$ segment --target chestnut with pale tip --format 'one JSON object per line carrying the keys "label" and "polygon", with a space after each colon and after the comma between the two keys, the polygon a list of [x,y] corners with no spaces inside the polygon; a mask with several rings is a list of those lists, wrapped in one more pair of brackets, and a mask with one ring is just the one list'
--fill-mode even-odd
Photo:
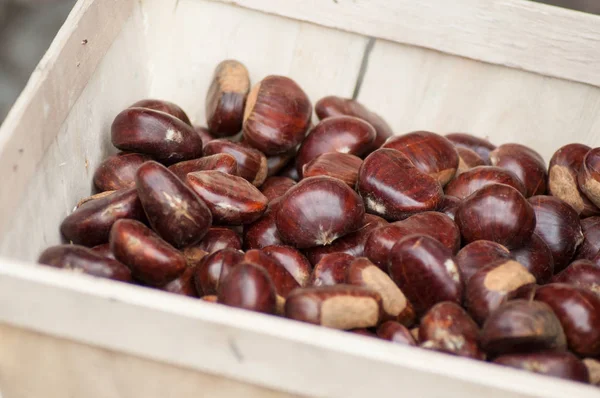
{"label": "chestnut with pale tip", "polygon": [[260,151],[243,144],[224,139],[215,139],[208,143],[204,148],[204,155],[215,155],[221,153],[229,154],[236,159],[238,175],[258,187],[263,184],[267,176],[267,160],[264,154]]}
{"label": "chestnut with pale tip", "polygon": [[552,256],[552,252],[546,243],[535,233],[534,233],[529,241],[519,248],[511,250],[511,258],[518,262],[522,265],[535,277],[538,284],[544,284],[550,281],[555,271],[554,260]]}
{"label": "chestnut with pale tip", "polygon": [[456,261],[462,277],[463,282],[466,284],[468,281],[476,272],[489,264],[501,259],[509,259],[511,255],[510,251],[504,246],[495,242],[484,240],[479,240],[468,244],[461,249],[456,256]]}

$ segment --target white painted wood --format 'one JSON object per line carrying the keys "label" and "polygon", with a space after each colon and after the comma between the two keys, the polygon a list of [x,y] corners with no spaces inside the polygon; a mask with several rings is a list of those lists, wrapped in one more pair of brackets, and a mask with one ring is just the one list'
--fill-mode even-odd
{"label": "white painted wood", "polygon": [[220,1],[362,34],[369,36],[432,49],[443,52],[547,75],[600,86],[600,76],[596,71],[600,64],[600,17],[525,0],[428,0],[424,1],[404,0],[285,0],[212,0]]}
{"label": "white painted wood", "polygon": [[573,142],[580,142],[594,147],[600,145],[600,88],[580,83],[576,83],[500,66],[487,64],[426,49],[378,40],[370,56],[361,91],[358,99],[382,115],[391,125],[397,134],[424,129],[444,134],[452,132],[469,132],[489,139],[496,144],[516,142],[530,146],[540,152],[547,161],[560,146]]}
{"label": "white painted wood", "polygon": [[502,367],[363,337],[324,328],[181,297],[158,291],[14,261],[5,261],[0,270],[0,322],[26,328],[124,353],[282,390],[312,396],[341,397],[392,396],[399,392],[424,397],[514,397],[577,398],[597,397],[598,391],[594,387],[559,380]]}

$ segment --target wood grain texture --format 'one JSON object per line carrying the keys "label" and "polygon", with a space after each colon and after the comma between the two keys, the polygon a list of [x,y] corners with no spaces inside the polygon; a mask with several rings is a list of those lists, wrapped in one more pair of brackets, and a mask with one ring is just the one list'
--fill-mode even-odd
{"label": "wood grain texture", "polygon": [[473,59],[530,71],[542,74],[600,86],[600,76],[595,70],[600,64],[600,17],[529,1],[517,0],[429,0],[416,2],[412,0],[286,0],[213,0],[237,5],[353,32],[369,36],[436,50]]}

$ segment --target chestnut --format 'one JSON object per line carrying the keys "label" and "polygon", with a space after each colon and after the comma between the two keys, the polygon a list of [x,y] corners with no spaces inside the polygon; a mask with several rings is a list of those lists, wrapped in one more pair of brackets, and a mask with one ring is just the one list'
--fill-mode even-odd
{"label": "chestnut", "polygon": [[243,136],[248,144],[269,156],[287,152],[302,142],[309,125],[312,112],[312,106],[310,100],[301,88],[292,80],[286,77],[272,75],[266,77],[252,88],[248,96],[243,118]]}
{"label": "chestnut", "polygon": [[296,184],[295,180],[285,177],[274,176],[267,178],[260,188],[260,190],[264,196],[268,199],[269,202],[274,199],[283,196],[290,188]]}
{"label": "chestnut", "polygon": [[217,137],[225,137],[234,135],[241,131],[246,100],[250,89],[250,80],[248,71],[244,65],[240,62],[235,60],[225,60],[218,64],[216,68],[205,99],[206,109],[207,124],[211,133]]}
{"label": "chestnut", "polygon": [[114,254],[111,252],[109,243],[105,243],[97,246],[92,247],[91,250],[100,255],[103,257],[110,259],[115,260]]}
{"label": "chestnut", "polygon": [[586,145],[574,143],[563,146],[556,151],[550,160],[548,182],[548,190],[550,194],[562,200],[574,208],[577,213],[584,217],[592,216],[600,214],[600,209],[590,201],[582,191],[578,184],[578,177],[585,155],[592,149]]}
{"label": "chestnut", "polygon": [[407,300],[404,294],[389,276],[366,258],[362,257],[353,259],[346,270],[346,283],[357,286],[362,286],[371,289],[379,294],[382,299],[383,315],[384,319],[393,320],[409,326],[414,322],[414,311],[411,304]]}
{"label": "chestnut", "polygon": [[295,171],[295,162],[290,161],[295,157],[296,149],[289,150],[291,151],[280,154],[269,156],[267,158],[267,177],[275,176],[287,165],[291,162]]}
{"label": "chestnut", "polygon": [[590,384],[597,386],[600,386],[600,361],[591,358],[587,358],[582,360],[588,371]]}
{"label": "chestnut", "polygon": [[437,240],[427,235],[410,235],[398,241],[392,248],[389,257],[388,271],[390,276],[399,287],[413,306],[417,315],[422,315],[437,303],[444,301],[462,302],[463,288],[459,271],[450,250]]}
{"label": "chestnut", "polygon": [[336,240],[330,245],[316,247],[305,249],[305,254],[311,264],[317,264],[324,255],[331,253],[346,253],[356,257],[363,257],[365,254],[365,245],[368,238],[373,230],[380,226],[388,224],[383,218],[369,214],[365,214],[363,225],[360,229]]}
{"label": "chestnut", "polygon": [[588,199],[596,206],[600,206],[600,148],[593,148],[584,156],[582,164],[578,174],[578,186]]}
{"label": "chestnut", "polygon": [[455,221],[461,232],[464,242],[468,243],[478,240],[490,240],[501,244],[510,249],[517,248],[525,244],[531,237],[535,229],[536,221],[533,208],[523,195],[514,188],[503,184],[492,184],[483,187],[464,199],[457,211]]}
{"label": "chestnut", "polygon": [[110,234],[110,247],[116,258],[130,268],[135,278],[151,286],[163,286],[179,276],[186,268],[186,259],[183,254],[162,239],[154,232],[138,221],[122,219],[113,224]]}
{"label": "chestnut", "polygon": [[483,187],[493,184],[503,184],[508,185],[516,189],[523,195],[525,195],[525,189],[523,184],[513,172],[498,167],[490,166],[479,166],[466,171],[455,178],[445,187],[445,194],[456,197],[460,199],[464,199]]}
{"label": "chestnut", "polygon": [[535,353],[523,353],[503,355],[495,359],[493,363],[554,377],[587,383],[590,381],[589,373],[584,363],[570,352],[537,352]]}
{"label": "chestnut", "polygon": [[450,219],[454,220],[456,212],[461,202],[461,199],[449,195],[445,195],[437,209],[437,211],[446,214]]}
{"label": "chestnut", "polygon": [[39,263],[57,268],[65,269],[83,273],[99,277],[128,282],[132,281],[131,271],[123,264],[113,259],[106,257],[99,253],[83,246],[70,244],[72,245],[60,245],[50,247],[43,251],[38,260]]}
{"label": "chestnut", "polygon": [[247,251],[244,256],[243,262],[255,264],[266,270],[270,277],[274,285],[277,294],[285,299],[294,288],[301,287],[299,283],[294,277],[290,271],[284,267],[283,263],[279,261],[273,256],[267,255],[264,251],[253,249]]}
{"label": "chestnut", "polygon": [[600,355],[600,297],[588,289],[560,283],[551,283],[537,288],[535,292],[535,300],[544,302],[550,306],[558,318],[563,327],[570,350],[579,355],[592,357]]}
{"label": "chestnut", "polygon": [[199,263],[195,269],[194,276],[194,281],[197,291],[208,295],[217,293],[219,286],[222,281],[238,263],[242,262],[244,255],[241,251],[230,248],[226,248],[217,251],[204,257]]}
{"label": "chestnut", "polygon": [[521,181],[524,185],[526,191],[525,196],[528,197],[536,195],[545,195],[547,186],[547,172],[545,163],[542,157],[535,151],[525,146],[518,144],[503,144],[490,153],[491,164],[512,171]]}
{"label": "chestnut", "polygon": [[131,105],[130,108],[145,108],[166,113],[178,119],[191,126],[191,123],[189,118],[182,108],[175,104],[171,102],[163,100],[151,99],[143,99]]}
{"label": "chestnut", "polygon": [[511,255],[510,251],[504,246],[495,242],[484,240],[479,240],[468,244],[461,249],[456,256],[456,261],[464,283],[466,284],[471,277],[479,270],[488,265],[501,259],[509,259]]}
{"label": "chestnut", "polygon": [[259,265],[243,262],[236,265],[222,281],[218,290],[218,302],[223,304],[248,310],[270,314],[274,314],[276,307],[276,296],[274,284],[266,270]]}
{"label": "chestnut", "polygon": [[330,244],[337,239],[360,228],[363,224],[364,212],[364,206],[360,197],[349,187],[341,181],[330,177],[310,177],[303,180],[293,187],[283,196],[277,211],[276,222],[277,229],[283,240],[298,248],[305,248]]}
{"label": "chestnut", "polygon": [[516,249],[511,250],[511,258],[518,262],[522,265],[535,277],[538,284],[544,284],[550,281],[554,273],[555,269],[554,262],[551,251],[547,244],[535,233],[534,233],[529,241],[524,245]]}
{"label": "chestnut", "polygon": [[304,255],[294,248],[289,246],[281,245],[271,245],[263,248],[262,252],[269,256],[281,266],[295,279],[299,286],[304,287],[308,285],[312,271],[312,267]]}
{"label": "chestnut", "polygon": [[368,123],[361,119],[350,116],[336,116],[327,118],[318,123],[309,133],[305,140],[301,144],[296,157],[296,166],[299,174],[302,175],[304,166],[318,156],[330,152],[338,152],[360,156],[364,154],[375,139],[376,135],[375,129]]}
{"label": "chestnut", "polygon": [[287,318],[332,328],[345,330],[359,328],[375,327],[381,320],[381,297],[375,292],[366,288],[349,285],[336,285],[329,286],[295,289],[288,297],[285,303],[285,314]]}
{"label": "chestnut", "polygon": [[242,250],[242,241],[238,234],[229,228],[219,227],[211,227],[206,233],[203,239],[195,246],[198,248],[210,254],[223,249],[228,248],[238,250]]}
{"label": "chestnut", "polygon": [[360,158],[351,154],[336,152],[327,152],[316,157],[304,165],[301,173],[304,178],[316,176],[328,176],[339,179],[353,188],[356,184],[358,176],[358,171],[362,162]]}
{"label": "chestnut", "polygon": [[144,108],[128,108],[117,115],[111,127],[111,136],[113,145],[121,150],[141,153],[149,155],[164,164],[172,164],[180,161],[197,158],[202,155],[202,141],[200,137],[191,126],[172,116],[162,112]]}
{"label": "chestnut", "polygon": [[377,134],[375,139],[368,150],[369,153],[381,147],[386,140],[393,135],[393,131],[383,118],[367,109],[366,107],[355,100],[334,96],[328,96],[319,100],[315,106],[315,112],[321,120],[330,117],[344,115],[357,117],[371,124],[375,129]]}
{"label": "chestnut", "polygon": [[145,162],[152,160],[151,156],[135,153],[121,152],[104,159],[96,170],[93,178],[95,187],[100,191],[111,191],[128,188],[135,186],[135,174],[138,168]]}
{"label": "chestnut", "polygon": [[470,149],[461,147],[456,147],[456,150],[459,156],[459,163],[457,168],[456,175],[457,176],[473,168],[479,166],[483,166],[487,163],[474,151]]}
{"label": "chestnut", "polygon": [[559,272],[567,266],[573,257],[577,249],[584,239],[578,213],[570,206],[566,203],[559,199],[551,196],[540,196],[529,197],[528,201],[533,207],[536,217],[536,223],[535,232],[548,246],[551,251],[554,262],[554,268],[555,272]]}
{"label": "chestnut", "polygon": [[315,266],[310,277],[308,284],[315,287],[336,285],[344,283],[346,279],[346,272],[355,257],[346,253],[335,252],[327,254],[322,257]]}
{"label": "chestnut", "polygon": [[204,237],[212,222],[212,215],[207,205],[186,185],[163,165],[153,161],[148,161],[138,168],[135,181],[139,197],[150,225],[162,238],[175,247],[180,248],[196,243]]}
{"label": "chestnut", "polygon": [[201,126],[193,126],[195,131],[200,137],[202,141],[203,147],[211,141],[217,138],[211,135],[210,131],[206,128]]}
{"label": "chestnut", "polygon": [[276,225],[276,215],[281,201],[281,197],[271,200],[264,214],[256,221],[250,224],[244,226],[244,247],[247,249],[259,249],[271,245],[285,245],[280,235]]}
{"label": "chestnut", "polygon": [[208,143],[204,148],[204,155],[214,155],[220,153],[226,153],[232,155],[235,159],[237,163],[238,171],[239,176],[245,179],[256,186],[260,186],[265,180],[267,176],[267,159],[263,153],[255,149],[242,144],[223,139],[217,139]]}
{"label": "chestnut", "polygon": [[416,168],[411,161],[399,151],[392,149],[378,149],[369,155],[363,162],[358,172],[357,190],[363,199],[368,212],[382,217],[389,220],[400,220],[419,212],[436,209],[442,200],[443,194],[441,186],[436,179]]}
{"label": "chestnut", "polygon": [[588,289],[600,295],[600,267],[589,260],[576,260],[563,270],[552,278],[552,282],[569,284]]}
{"label": "chestnut", "polygon": [[64,219],[60,226],[60,230],[62,234],[69,242],[89,247],[94,246],[108,242],[110,230],[115,221],[126,218],[142,220],[144,215],[142,206],[135,188],[121,190],[107,196],[85,203]]}
{"label": "chestnut", "polygon": [[470,134],[464,133],[451,133],[444,136],[449,140],[458,148],[464,148],[469,149],[477,153],[486,164],[490,164],[490,152],[497,148],[491,143],[487,140]]}
{"label": "chestnut", "polygon": [[465,293],[465,306],[469,313],[475,321],[481,324],[487,319],[488,315],[509,299],[509,295],[514,293],[518,289],[526,285],[535,284],[535,277],[522,265],[514,260],[506,259],[501,259],[482,268],[473,274],[466,284]]}
{"label": "chestnut", "polygon": [[600,250],[600,217],[595,216],[582,219],[580,223],[584,237],[583,241],[580,245],[575,257],[577,259],[584,259],[593,260]]}
{"label": "chestnut", "polygon": [[379,326],[376,331],[377,336],[382,339],[390,341],[394,343],[415,346],[416,342],[411,333],[405,326],[397,322],[393,321],[386,321]]}
{"label": "chestnut", "polygon": [[505,354],[524,352],[532,352],[546,350],[566,350],[566,337],[560,322],[550,307],[546,304],[538,301],[516,299],[505,303],[491,313],[484,323],[481,334],[481,347],[490,355],[494,356]]}
{"label": "chestnut", "polygon": [[418,131],[389,138],[381,148],[388,148],[397,150],[404,154],[414,165],[418,169],[434,178],[443,186],[447,184],[454,176],[457,170],[459,163],[459,157],[455,147],[448,139],[440,135],[426,131]]}
{"label": "chestnut", "polygon": [[213,216],[213,220],[218,223],[222,223],[232,225],[249,224],[257,220],[266,211],[268,199],[254,186],[247,181],[240,177],[234,176],[218,171],[201,171],[199,172],[189,173],[186,178],[188,184],[195,192],[208,206]]}
{"label": "chestnut", "polygon": [[301,178],[296,168],[295,163],[295,159],[294,161],[290,161],[290,163],[281,170],[277,175],[280,176],[289,178],[295,181],[299,181]]}
{"label": "chestnut", "polygon": [[419,330],[419,339],[421,347],[465,357],[483,360],[485,355],[478,346],[480,331],[478,326],[463,308],[454,302],[440,302],[429,309],[425,315],[421,318]]}
{"label": "chestnut", "polygon": [[181,275],[175,279],[163,286],[161,289],[162,290],[172,293],[190,297],[199,297],[199,295],[194,282],[195,267],[187,267]]}
{"label": "chestnut", "polygon": [[176,163],[168,167],[169,170],[174,173],[177,177],[183,181],[185,181],[188,173],[207,170],[214,170],[237,176],[238,175],[238,165],[236,160],[232,155],[225,153],[218,153],[218,154],[207,156],[201,158],[184,161]]}

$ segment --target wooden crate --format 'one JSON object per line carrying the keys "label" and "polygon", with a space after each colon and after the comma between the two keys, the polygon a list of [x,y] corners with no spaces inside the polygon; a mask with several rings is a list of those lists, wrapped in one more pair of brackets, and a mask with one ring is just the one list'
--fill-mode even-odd
{"label": "wooden crate", "polygon": [[384,116],[398,133],[423,128],[438,132],[468,131],[500,143],[517,141],[534,147],[548,159],[554,149],[573,140],[593,146],[600,144],[600,17],[519,0],[135,0],[79,0],[0,130],[0,390],[4,397],[257,397],[309,396],[350,397],[408,395],[422,397],[598,397],[599,391],[592,387],[280,319],[32,264],[44,247],[60,242],[58,226],[79,198],[90,194],[93,169],[112,151],[108,131],[115,114],[130,104],[144,97],[165,98],[180,104],[196,123],[204,124],[204,98],[214,66],[224,58],[236,58],[248,65],[253,83],[269,74],[285,74],[297,80],[314,101],[327,94],[353,96]]}

